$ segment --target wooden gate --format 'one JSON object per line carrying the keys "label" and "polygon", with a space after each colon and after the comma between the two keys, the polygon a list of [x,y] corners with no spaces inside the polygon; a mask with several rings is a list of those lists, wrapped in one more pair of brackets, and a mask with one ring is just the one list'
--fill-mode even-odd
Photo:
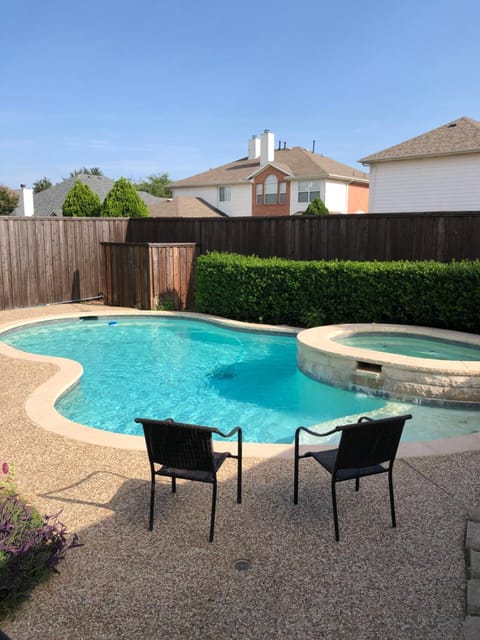
{"label": "wooden gate", "polygon": [[106,275],[106,291],[104,301],[107,305],[131,307],[150,310],[159,308],[177,310],[183,310],[191,307],[193,303],[193,283],[195,260],[198,253],[197,245],[193,243],[135,243],[101,242],[104,248]]}

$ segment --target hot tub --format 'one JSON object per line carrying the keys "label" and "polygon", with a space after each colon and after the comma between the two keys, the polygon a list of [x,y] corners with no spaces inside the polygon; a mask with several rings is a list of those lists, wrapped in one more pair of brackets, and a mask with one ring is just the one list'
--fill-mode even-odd
{"label": "hot tub", "polygon": [[300,370],[314,379],[347,389],[409,402],[431,404],[455,404],[480,403],[480,350],[478,360],[464,360],[436,359],[429,357],[410,356],[341,344],[338,340],[371,334],[412,336],[430,341],[438,341],[463,348],[480,349],[480,335],[415,326],[388,324],[344,324],[317,327],[300,332],[297,336],[297,362]]}

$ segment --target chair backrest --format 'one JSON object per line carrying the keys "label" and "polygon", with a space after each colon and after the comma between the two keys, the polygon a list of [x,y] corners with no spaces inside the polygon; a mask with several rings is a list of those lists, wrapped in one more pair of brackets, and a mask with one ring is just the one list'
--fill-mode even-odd
{"label": "chair backrest", "polygon": [[212,434],[213,429],[201,426],[175,422],[171,420],[154,420],[139,418],[135,419],[142,424],[144,432],[149,459],[151,463],[156,463],[175,468],[210,472],[215,470],[213,453]]}
{"label": "chair backrest", "polygon": [[404,415],[400,416],[375,420],[361,420],[356,423],[337,427],[342,432],[336,460],[336,469],[347,469],[368,467],[380,464],[388,461],[392,462],[395,458],[405,422],[412,415]]}

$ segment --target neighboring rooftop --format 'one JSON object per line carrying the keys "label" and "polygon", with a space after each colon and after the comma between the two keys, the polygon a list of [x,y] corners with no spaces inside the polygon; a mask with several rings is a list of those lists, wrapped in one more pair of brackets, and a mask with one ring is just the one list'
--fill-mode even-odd
{"label": "neighboring rooftop", "polygon": [[[368,174],[342,163],[300,147],[275,149],[273,162],[268,162],[296,179],[310,179],[324,177],[334,177],[368,183],[369,179]],[[212,185],[228,185],[245,182],[261,167],[260,158],[249,159],[245,157],[235,161],[175,182],[168,186],[172,188],[205,186]]]}
{"label": "neighboring rooftop", "polygon": [[[78,174],[40,192],[34,195],[34,216],[38,217],[42,217],[54,216],[61,217],[63,204],[68,193],[75,185],[78,180],[89,186],[93,192],[97,194],[102,202],[114,185],[114,180],[107,177],[87,174]],[[149,209],[154,205],[163,200],[143,191],[138,191],[138,193]],[[23,215],[23,202],[20,196],[19,204],[12,215]]]}
{"label": "neighboring rooftop", "polygon": [[417,136],[406,141],[360,159],[363,164],[368,164],[401,159],[473,153],[480,152],[480,122],[467,117],[460,118],[421,135]]}
{"label": "neighboring rooftop", "polygon": [[212,217],[227,217],[224,213],[217,209],[201,198],[197,197],[174,197],[176,198],[166,199],[153,204],[149,208],[151,217],[168,217],[189,218]]}

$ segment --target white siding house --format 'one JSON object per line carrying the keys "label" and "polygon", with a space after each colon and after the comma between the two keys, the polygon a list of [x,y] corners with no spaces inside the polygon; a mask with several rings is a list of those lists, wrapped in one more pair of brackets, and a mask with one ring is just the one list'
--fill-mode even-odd
{"label": "white siding house", "polygon": [[246,215],[245,212],[251,209],[251,187],[249,183],[244,184],[211,186],[188,186],[181,189],[172,190],[174,197],[190,197],[201,198],[214,207],[231,217]]}
{"label": "white siding house", "polygon": [[248,145],[248,156],[169,185],[174,197],[199,197],[230,217],[251,216],[293,215],[304,211],[313,199],[320,196],[331,213],[352,213],[367,211],[369,178],[366,173],[300,147],[287,148],[285,144],[275,149],[274,134],[266,129],[262,136],[253,136]]}
{"label": "white siding house", "polygon": [[453,211],[480,211],[480,123],[468,118],[461,118],[439,128],[395,146],[362,159],[361,162],[370,166],[369,213],[379,213]]}

